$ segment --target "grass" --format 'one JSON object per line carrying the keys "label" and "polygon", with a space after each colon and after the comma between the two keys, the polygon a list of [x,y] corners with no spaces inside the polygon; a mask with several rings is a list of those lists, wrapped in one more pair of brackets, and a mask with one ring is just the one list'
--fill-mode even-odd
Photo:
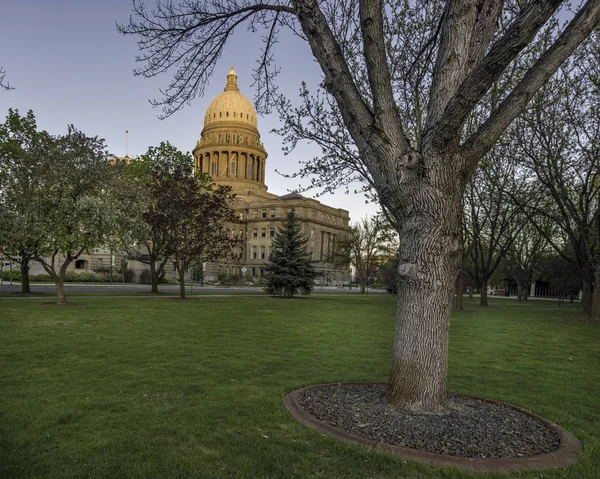
{"label": "grass", "polygon": [[[78,299],[79,307],[62,308],[28,300],[0,301],[0,477],[21,478],[137,477],[142,478],[200,477],[212,478],[473,478],[476,474],[409,463],[395,456],[367,451],[306,429],[289,416],[282,404],[285,393],[305,385],[336,381],[387,380],[394,327],[394,297],[346,295],[289,300],[260,297],[197,297],[185,302],[168,297],[155,300],[106,298]],[[596,478],[600,469],[600,324],[580,322],[579,306],[557,307],[555,303],[537,302],[522,305],[510,300],[492,300],[490,309],[465,303],[470,312],[454,313],[451,328],[449,387],[454,391],[492,398],[525,407],[567,428],[585,444],[579,463],[566,469],[513,475],[526,478]]]}

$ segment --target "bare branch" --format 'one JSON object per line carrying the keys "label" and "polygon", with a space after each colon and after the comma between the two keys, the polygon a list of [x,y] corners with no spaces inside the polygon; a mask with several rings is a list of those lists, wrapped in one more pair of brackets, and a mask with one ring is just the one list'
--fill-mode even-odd
{"label": "bare branch", "polygon": [[[295,9],[277,0],[271,2],[255,3],[249,0],[227,1],[223,0],[203,1],[184,0],[181,4],[168,0],[163,2],[159,0],[155,10],[148,12],[143,3],[134,3],[134,14],[126,25],[117,25],[118,31],[126,35],[138,35],[138,47],[143,53],[136,57],[136,61],[144,65],[133,73],[138,76],[152,77],[176,68],[174,78],[161,93],[163,99],[150,101],[155,106],[161,106],[163,113],[160,118],[166,118],[182,108],[198,95],[202,96],[209,79],[228,39],[239,25],[247,23],[250,30],[265,29],[270,31],[263,58],[266,64],[257,68],[257,72],[269,71],[271,46],[276,42],[276,25],[283,20],[283,16],[294,15]],[[266,79],[267,91],[271,94],[272,80],[277,71],[268,73]],[[258,83],[259,90],[264,87],[264,83]],[[272,95],[267,94],[266,99],[270,100]]]}
{"label": "bare branch", "polygon": [[397,113],[391,85],[391,80],[385,48],[383,13],[383,6],[381,0],[361,0],[359,4],[360,20],[367,71],[373,97],[373,105],[376,127],[383,132],[390,140],[402,146],[408,143],[403,131],[402,125]]}
{"label": "bare branch", "polygon": [[515,118],[519,116],[535,93],[546,83],[551,76],[560,66],[587,37],[600,22],[600,0],[588,0],[554,43],[529,70],[520,82],[491,115],[489,119],[467,140],[462,148],[464,157],[471,160],[473,166],[483,154],[488,151]]}
{"label": "bare branch", "polygon": [[5,80],[6,75],[6,71],[0,65],[0,89],[3,89],[8,91],[14,89],[14,87],[11,87],[9,82]]}

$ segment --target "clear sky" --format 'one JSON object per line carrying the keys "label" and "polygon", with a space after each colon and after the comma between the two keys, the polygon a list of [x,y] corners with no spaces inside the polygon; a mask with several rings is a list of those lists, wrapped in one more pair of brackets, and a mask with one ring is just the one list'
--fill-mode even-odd
{"label": "clear sky", "polygon": [[[189,106],[165,120],[158,120],[159,110],[152,107],[147,100],[160,97],[159,88],[166,86],[172,74],[150,79],[133,76],[137,46],[135,37],[119,35],[115,27],[116,22],[126,23],[131,11],[131,0],[0,0],[0,64],[6,71],[6,78],[15,89],[8,92],[0,91],[0,114],[3,122],[9,107],[18,108],[22,115],[30,109],[35,113],[40,128],[55,134],[65,133],[68,124],[72,124],[89,135],[96,135],[106,140],[109,151],[116,156],[125,156],[125,130],[129,131],[129,157],[144,153],[148,147],[167,140],[183,151],[191,151],[200,137],[205,110],[212,99],[223,90],[230,67],[235,64],[240,89],[248,98],[253,99],[251,72],[260,50],[262,31],[254,34],[242,29],[233,37],[218,64],[204,97],[198,97]],[[269,131],[280,126],[277,114],[259,117],[259,130],[269,156],[267,160],[266,182],[270,192],[281,195],[298,186],[299,181],[281,178],[274,169],[287,173],[298,171],[300,161],[319,155],[319,149],[309,144],[300,145],[292,155],[284,156],[281,150],[281,137]],[[320,69],[313,59],[308,45],[284,31],[276,50],[276,64],[282,68],[278,81],[282,93],[295,100],[302,80],[314,86],[320,81]],[[377,205],[365,204],[364,195],[346,194],[341,190],[334,195],[325,195],[319,200],[330,206],[348,209],[353,220],[375,213]]]}

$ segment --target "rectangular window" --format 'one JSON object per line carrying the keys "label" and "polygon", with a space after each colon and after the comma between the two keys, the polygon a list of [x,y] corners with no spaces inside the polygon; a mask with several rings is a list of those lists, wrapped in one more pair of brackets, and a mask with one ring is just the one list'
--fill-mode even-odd
{"label": "rectangular window", "polygon": [[260,251],[261,255],[261,259],[265,259],[266,256],[265,247],[263,246],[262,245]]}
{"label": "rectangular window", "polygon": [[254,218],[258,218],[258,210],[254,210],[253,212],[253,216]]}
{"label": "rectangular window", "polygon": [[254,277],[256,276],[256,268],[252,267],[254,268],[251,268],[251,276]]}
{"label": "rectangular window", "polygon": [[258,247],[254,246],[252,248],[252,257],[253,259],[257,259],[257,248]]}
{"label": "rectangular window", "polygon": [[261,231],[261,237],[264,238],[266,237],[266,228],[262,228]]}
{"label": "rectangular window", "polygon": [[216,161],[213,161],[211,165],[211,175],[217,175],[217,165]]}
{"label": "rectangular window", "polygon": [[269,230],[269,235],[272,239],[275,235],[275,228],[273,227],[272,226]]}
{"label": "rectangular window", "polygon": [[257,229],[253,229],[253,233],[252,234],[253,238],[257,238],[258,236],[258,231]]}
{"label": "rectangular window", "polygon": [[270,217],[273,218],[275,217],[275,211],[276,210],[272,209],[270,211]]}
{"label": "rectangular window", "polygon": [[262,211],[262,218],[266,218],[267,216],[267,211],[268,210],[264,209]]}

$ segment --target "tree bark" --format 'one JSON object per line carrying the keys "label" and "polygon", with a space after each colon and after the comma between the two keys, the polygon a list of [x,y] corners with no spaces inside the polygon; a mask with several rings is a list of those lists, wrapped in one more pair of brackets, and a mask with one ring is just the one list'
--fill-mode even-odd
{"label": "tree bark", "polygon": [[595,268],[595,284],[592,285],[590,310],[589,319],[595,321],[600,321],[600,263]]}
{"label": "tree bark", "polygon": [[67,303],[64,285],[64,278],[58,278],[58,276],[55,280],[55,284],[57,293],[57,304],[61,305],[65,305]]}
{"label": "tree bark", "polygon": [[177,267],[177,270],[179,274],[180,292],[180,298],[182,299],[186,299],[185,280],[185,269],[181,267]]}
{"label": "tree bark", "polygon": [[584,277],[583,281],[582,294],[582,300],[583,312],[587,317],[591,317],[592,303],[592,283]]}
{"label": "tree bark", "polygon": [[488,290],[488,286],[487,281],[481,283],[480,290],[480,305],[483,306],[488,306],[488,296],[487,294]]}
{"label": "tree bark", "polygon": [[20,265],[21,279],[21,294],[31,294],[29,275],[29,271],[30,269],[29,264],[30,258],[28,257],[22,256]]}
{"label": "tree bark", "polygon": [[517,285],[517,299],[519,302],[523,301],[523,297],[524,295],[523,293],[524,289],[520,282]]}
{"label": "tree bark", "polygon": [[158,288],[158,273],[156,269],[156,265],[154,261],[150,261],[151,284],[151,293],[157,294],[159,293]]}
{"label": "tree bark", "polygon": [[456,285],[456,309],[459,311],[463,311],[463,304],[464,286],[464,282],[461,274],[459,274],[457,278]]}
{"label": "tree bark", "polygon": [[396,328],[390,379],[388,385],[388,400],[399,407],[413,411],[433,413],[445,410],[447,397],[448,332],[453,292],[462,257],[462,246],[460,226],[462,207],[462,192],[458,186],[452,194],[443,188],[424,187],[415,191],[412,203],[420,206],[410,209],[410,215],[398,222],[400,226]]}

